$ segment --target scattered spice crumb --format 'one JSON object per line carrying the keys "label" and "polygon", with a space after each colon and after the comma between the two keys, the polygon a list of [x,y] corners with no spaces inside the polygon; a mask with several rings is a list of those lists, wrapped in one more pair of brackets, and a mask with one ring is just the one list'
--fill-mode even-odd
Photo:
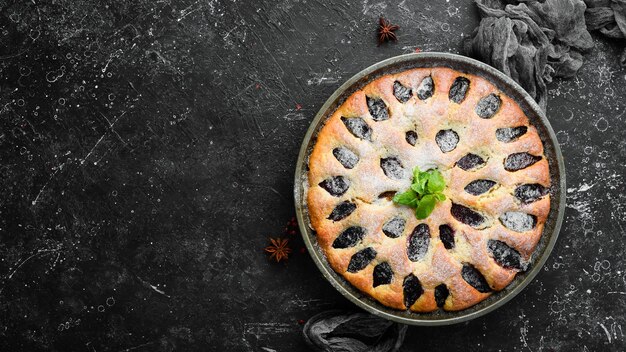
{"label": "scattered spice crumb", "polygon": [[300,253],[303,254],[307,253],[306,252],[306,248],[305,247],[301,247],[300,249]]}
{"label": "scattered spice crumb", "polygon": [[284,231],[285,235],[291,235],[291,236],[299,234],[299,230],[296,218],[294,215],[293,217],[291,217],[286,226]]}
{"label": "scattered spice crumb", "polygon": [[379,19],[379,26],[378,31],[379,35],[378,40],[378,45],[388,41],[393,40],[397,42],[397,36],[394,32],[401,28],[397,25],[393,25],[387,20],[381,16]]}
{"label": "scattered spice crumb", "polygon": [[288,254],[291,253],[291,249],[288,245],[290,239],[285,239],[277,238],[279,239],[270,238],[271,245],[265,248],[266,252],[271,254],[269,258],[274,259],[277,263],[284,259],[285,261],[288,260]]}

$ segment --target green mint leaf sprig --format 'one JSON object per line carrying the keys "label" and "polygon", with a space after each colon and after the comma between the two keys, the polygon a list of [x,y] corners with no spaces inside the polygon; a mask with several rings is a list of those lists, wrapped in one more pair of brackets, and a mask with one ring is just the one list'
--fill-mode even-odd
{"label": "green mint leaf sprig", "polygon": [[446,198],[443,192],[445,188],[445,182],[440,172],[436,169],[423,172],[416,166],[413,172],[413,177],[411,187],[403,193],[399,193],[394,196],[393,201],[398,204],[405,205],[415,209],[415,216],[419,219],[425,219],[431,214],[435,207],[437,202],[444,201]]}

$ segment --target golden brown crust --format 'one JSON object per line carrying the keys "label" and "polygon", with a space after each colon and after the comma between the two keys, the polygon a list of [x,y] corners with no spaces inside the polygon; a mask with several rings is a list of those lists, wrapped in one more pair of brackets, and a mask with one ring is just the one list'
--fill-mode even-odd
{"label": "golden brown crust", "polygon": [[[307,203],[312,226],[331,266],[357,288],[388,307],[423,312],[436,311],[435,287],[444,283],[450,292],[441,308],[452,311],[465,309],[483,300],[492,293],[481,293],[463,277],[463,265],[470,265],[481,273],[492,290],[502,290],[513,280],[518,270],[498,265],[489,249],[489,240],[501,241],[517,251],[524,260],[529,260],[541,236],[550,208],[549,194],[527,204],[514,196],[515,188],[524,184],[538,184],[550,188],[550,174],[539,135],[517,104],[484,79],[445,68],[411,70],[378,78],[349,97],[326,122],[317,137],[317,141],[309,160]],[[438,203],[432,214],[425,220],[416,219],[411,208],[397,205],[387,198],[379,196],[386,191],[405,191],[411,184],[411,171],[417,165],[421,169],[438,168],[446,179],[445,202]],[[427,224],[430,231],[430,244],[425,256],[414,262],[407,256],[407,240],[418,224]],[[536,217],[536,225],[530,230],[517,232],[505,227],[499,219],[506,212],[531,214]],[[463,205],[477,211],[486,218],[484,225],[477,230],[451,216],[452,203]],[[518,171],[507,171],[504,166],[506,156],[523,152],[542,157],[540,161]],[[501,99],[500,107],[492,118],[479,118],[475,109],[480,100],[493,92]],[[366,230],[363,238],[347,248],[334,248],[333,243],[341,233],[352,226],[357,226]],[[423,292],[410,307],[405,307],[404,279],[411,274],[418,278]],[[347,129],[341,118],[359,117],[370,127],[370,138],[358,138]],[[348,267],[354,254],[368,247],[376,250],[375,258],[364,268],[350,272]],[[454,149],[444,153],[435,141],[436,133],[452,128],[460,139]],[[465,99],[459,104],[448,99],[450,88],[457,77],[466,77],[470,83]],[[381,158],[396,157],[402,164],[404,175],[399,179],[393,179],[385,175],[381,167]],[[376,121],[369,112],[366,97],[383,99],[389,113],[389,119]],[[334,195],[318,184],[335,176],[342,176],[350,184],[344,194]],[[383,225],[395,216],[404,219],[406,224],[400,237],[392,238],[383,233]],[[496,139],[496,129],[527,126],[527,132],[509,143]],[[483,166],[467,171],[454,164],[469,152],[478,155],[487,161]],[[466,185],[479,178],[497,182],[489,191],[477,196],[464,191]],[[374,287],[374,268],[385,261],[392,269],[393,275],[390,282]],[[333,148],[347,148],[359,157],[355,167],[347,168],[333,155]],[[349,201],[357,206],[349,216],[336,221],[329,219],[331,212],[342,201]],[[419,99],[415,93],[422,80],[430,75],[434,82],[434,94],[425,100]],[[454,229],[454,248],[446,249],[439,237],[439,227],[446,223]],[[394,81],[412,89],[411,99],[403,103],[394,96]],[[418,141],[412,146],[405,138],[406,131],[416,131]]]}

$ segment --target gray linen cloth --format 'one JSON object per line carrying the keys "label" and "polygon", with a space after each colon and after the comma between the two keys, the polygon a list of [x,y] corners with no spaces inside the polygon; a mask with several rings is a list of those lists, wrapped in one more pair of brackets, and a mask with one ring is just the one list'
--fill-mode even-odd
{"label": "gray linen cloth", "polygon": [[395,323],[369,314],[331,310],[316,315],[308,320],[304,327],[303,331],[306,342],[316,351],[323,352],[391,352],[396,351],[401,347],[408,326]]}
{"label": "gray linen cloth", "polygon": [[585,3],[581,0],[512,1],[508,2],[501,0],[476,0],[482,20],[472,35],[464,44],[466,53],[497,68],[518,82],[537,102],[545,111],[547,93],[546,82],[551,82],[554,77],[572,77],[582,65],[583,59],[581,54],[593,47],[593,42],[585,24]]}
{"label": "gray linen cloth", "polygon": [[626,67],[626,43],[623,39],[626,39],[626,0],[585,0],[587,7],[585,14],[585,18],[588,30],[597,30],[602,34],[610,38],[620,38],[624,47],[622,54],[620,58],[620,63],[622,67]]}

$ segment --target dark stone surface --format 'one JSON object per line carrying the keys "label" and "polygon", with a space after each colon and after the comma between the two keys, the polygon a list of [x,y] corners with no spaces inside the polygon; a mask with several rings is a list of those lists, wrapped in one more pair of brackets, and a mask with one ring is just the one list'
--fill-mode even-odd
{"label": "dark stone surface", "polygon": [[[328,308],[348,308],[352,306],[325,281],[306,253],[301,253],[302,241],[295,235],[291,242],[294,251],[287,265],[270,263],[263,251],[270,235],[278,236],[293,213],[292,178],[300,142],[317,109],[342,82],[373,62],[414,50],[459,52],[461,42],[477,24],[477,13],[470,0],[439,2],[300,1],[53,1],[0,1],[0,351],[169,351],[174,350],[305,351],[299,321]],[[617,351],[626,348],[626,266],[623,262],[626,197],[624,190],[626,72],[616,65],[621,43],[595,37],[596,46],[576,78],[551,84],[548,114],[564,150],[568,181],[568,206],[561,236],[544,270],[522,294],[492,314],[461,325],[436,328],[410,327],[402,351],[429,350],[501,351]],[[379,13],[400,25],[399,42],[376,46],[376,24]]]}

